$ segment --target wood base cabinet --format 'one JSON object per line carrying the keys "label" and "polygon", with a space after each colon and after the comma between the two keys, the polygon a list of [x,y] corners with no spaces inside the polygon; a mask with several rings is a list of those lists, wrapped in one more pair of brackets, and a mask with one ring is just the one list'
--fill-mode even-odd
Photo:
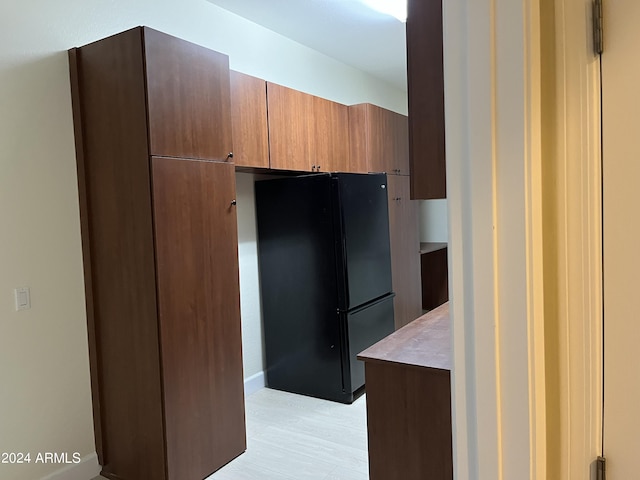
{"label": "wood base cabinet", "polygon": [[222,55],[145,28],[137,28],[69,52],[75,130],[96,449],[104,478],[123,480],[201,480],[246,450],[240,321],[234,164],[210,160],[227,157],[224,152],[230,151],[229,84],[228,60]]}
{"label": "wood base cabinet", "polygon": [[422,303],[423,310],[432,310],[448,301],[449,300],[448,289],[448,272],[447,243],[421,243],[420,251],[421,263]]}
{"label": "wood base cabinet", "polygon": [[451,363],[449,306],[446,304],[421,317],[360,353],[357,358],[365,362],[369,464],[369,480],[453,480],[453,465],[451,399]]}

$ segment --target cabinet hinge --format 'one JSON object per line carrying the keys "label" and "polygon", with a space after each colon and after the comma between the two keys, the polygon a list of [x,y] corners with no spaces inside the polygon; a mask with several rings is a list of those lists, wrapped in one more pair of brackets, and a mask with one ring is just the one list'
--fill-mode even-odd
{"label": "cabinet hinge", "polygon": [[596,465],[596,480],[606,480],[606,461],[605,457],[600,456],[597,458]]}
{"label": "cabinet hinge", "polygon": [[592,7],[593,29],[593,41],[594,51],[595,55],[600,55],[603,51],[603,11],[602,0],[594,0]]}

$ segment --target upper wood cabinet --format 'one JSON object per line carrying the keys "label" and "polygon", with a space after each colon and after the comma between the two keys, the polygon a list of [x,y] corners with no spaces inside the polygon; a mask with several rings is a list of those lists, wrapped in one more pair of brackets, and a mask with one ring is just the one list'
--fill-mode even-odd
{"label": "upper wood cabinet", "polygon": [[316,165],[316,171],[339,172],[349,172],[349,157],[350,153],[349,144],[348,111],[348,106],[318,97],[313,97],[313,140],[312,163]]}
{"label": "upper wood cabinet", "polygon": [[406,116],[391,111],[371,104],[358,104],[349,107],[349,125],[351,146],[351,160],[350,171],[363,172],[384,172],[395,175],[409,175],[408,136],[408,125]]}
{"label": "upper wood cabinet", "polygon": [[443,46],[442,0],[408,0],[408,14],[406,26],[406,40],[407,48],[409,127],[411,170],[411,197],[415,199],[425,199],[446,198],[445,128],[444,107]]}
{"label": "upper wood cabinet", "polygon": [[268,124],[270,148],[270,167],[274,169],[308,171],[312,171],[312,147],[311,143],[312,135],[310,121],[313,109],[313,97],[302,92],[272,83],[267,81],[267,94]]}
{"label": "upper wood cabinet", "polygon": [[[154,155],[219,160],[224,160],[232,150],[228,56],[148,28],[139,28],[131,31],[118,42],[122,48],[138,56],[144,56],[148,110],[150,154]],[[140,74],[136,80],[143,79]]]}
{"label": "upper wood cabinet", "polygon": [[275,169],[318,172],[323,171],[348,171],[349,153],[348,107],[344,105],[269,82],[267,82],[267,100],[270,158],[270,168]]}
{"label": "upper wood cabinet", "polygon": [[237,167],[269,168],[269,140],[268,135],[267,112],[266,81],[235,71],[230,71],[231,97],[231,114],[233,137],[234,155],[233,159]]}

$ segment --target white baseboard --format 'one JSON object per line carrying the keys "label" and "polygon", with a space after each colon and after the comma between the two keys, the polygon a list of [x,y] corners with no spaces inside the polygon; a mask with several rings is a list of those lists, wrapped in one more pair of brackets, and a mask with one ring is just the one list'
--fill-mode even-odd
{"label": "white baseboard", "polygon": [[266,385],[266,381],[264,371],[258,373],[251,376],[244,380],[244,387],[245,397],[265,387]]}
{"label": "white baseboard", "polygon": [[[94,452],[82,458],[80,463],[66,466],[40,479],[41,480],[89,480],[93,479],[99,475],[101,468],[98,462],[96,453]],[[244,380],[244,387],[245,397],[265,387],[266,383],[265,375],[262,371]]]}
{"label": "white baseboard", "polygon": [[99,475],[101,468],[98,462],[96,453],[94,452],[82,458],[78,464],[68,465],[40,479],[41,480],[89,480]]}

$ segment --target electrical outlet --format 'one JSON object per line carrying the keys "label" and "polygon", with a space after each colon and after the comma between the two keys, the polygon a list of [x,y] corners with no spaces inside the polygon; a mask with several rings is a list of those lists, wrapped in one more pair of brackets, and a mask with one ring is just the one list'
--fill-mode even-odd
{"label": "electrical outlet", "polygon": [[15,307],[16,311],[24,310],[31,308],[30,295],[30,287],[20,287],[15,289],[14,288],[15,303]]}

